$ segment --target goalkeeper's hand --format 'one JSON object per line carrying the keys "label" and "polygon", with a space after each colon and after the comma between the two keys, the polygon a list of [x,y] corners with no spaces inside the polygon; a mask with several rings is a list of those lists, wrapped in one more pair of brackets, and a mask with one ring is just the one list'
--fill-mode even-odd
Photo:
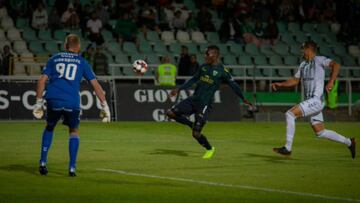
{"label": "goalkeeper's hand", "polygon": [[100,118],[102,118],[102,122],[110,122],[111,120],[111,116],[109,107],[106,101],[102,103],[101,104]]}
{"label": "goalkeeper's hand", "polygon": [[36,101],[35,108],[33,110],[33,114],[36,119],[41,119],[43,117],[44,113],[43,104],[44,106],[44,101],[41,97],[41,99],[37,98]]}

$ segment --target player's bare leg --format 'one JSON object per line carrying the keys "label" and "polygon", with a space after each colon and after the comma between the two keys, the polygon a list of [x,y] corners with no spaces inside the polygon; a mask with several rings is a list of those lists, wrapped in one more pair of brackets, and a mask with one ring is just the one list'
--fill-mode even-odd
{"label": "player's bare leg", "polygon": [[70,159],[69,166],[69,176],[74,177],[76,176],[75,170],[76,168],[76,162],[79,145],[80,138],[79,137],[79,133],[78,129],[71,129],[70,127],[69,132],[69,155]]}
{"label": "player's bare leg", "polygon": [[191,122],[188,118],[183,115],[178,115],[174,113],[171,109],[169,109],[166,114],[169,118],[173,119],[179,123],[189,126],[192,130],[193,127],[193,122]]}
{"label": "player's bare leg", "polygon": [[277,148],[273,148],[273,151],[282,155],[286,155],[287,156],[291,155],[292,146],[295,133],[295,120],[298,118],[303,116],[301,109],[299,105],[297,105],[293,107],[285,113],[286,121],[287,125],[286,130],[286,142],[285,146]]}
{"label": "player's bare leg", "polygon": [[356,143],[355,138],[347,138],[341,135],[334,131],[325,129],[325,127],[323,123],[317,123],[311,126],[316,135],[320,138],[324,138],[340,143],[345,144],[349,149],[351,153],[352,158],[354,159],[356,155]]}

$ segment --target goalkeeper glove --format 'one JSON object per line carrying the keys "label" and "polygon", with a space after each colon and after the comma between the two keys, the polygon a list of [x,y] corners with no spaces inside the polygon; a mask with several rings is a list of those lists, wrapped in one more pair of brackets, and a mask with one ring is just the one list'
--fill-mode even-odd
{"label": "goalkeeper glove", "polygon": [[100,118],[102,118],[102,122],[110,122],[111,120],[111,116],[109,107],[106,101],[102,103],[101,104]]}
{"label": "goalkeeper glove", "polygon": [[44,113],[43,104],[44,106],[44,101],[41,97],[40,100],[38,97],[36,100],[35,108],[33,110],[33,114],[36,119],[41,119],[43,117]]}

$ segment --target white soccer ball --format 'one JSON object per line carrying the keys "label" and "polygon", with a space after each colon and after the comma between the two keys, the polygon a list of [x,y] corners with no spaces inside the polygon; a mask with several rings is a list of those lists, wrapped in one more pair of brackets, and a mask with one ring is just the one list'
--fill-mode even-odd
{"label": "white soccer ball", "polygon": [[144,60],[138,59],[139,60],[135,60],[132,65],[133,69],[134,72],[138,74],[141,74],[142,75],[146,73],[148,69],[148,65],[147,64]]}

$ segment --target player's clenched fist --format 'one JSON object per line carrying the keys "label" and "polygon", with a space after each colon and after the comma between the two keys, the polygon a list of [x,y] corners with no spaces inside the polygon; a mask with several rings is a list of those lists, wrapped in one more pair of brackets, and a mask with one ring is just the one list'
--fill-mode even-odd
{"label": "player's clenched fist", "polygon": [[276,91],[277,91],[277,88],[282,86],[282,83],[278,82],[274,83],[271,84],[273,90]]}
{"label": "player's clenched fist", "polygon": [[179,93],[179,89],[178,88],[174,88],[176,89],[171,90],[170,95],[171,97],[175,96]]}
{"label": "player's clenched fist", "polygon": [[35,108],[33,110],[33,114],[36,119],[41,119],[43,117],[44,113],[43,107],[44,101],[43,99],[37,99],[36,101]]}
{"label": "player's clenched fist", "polygon": [[101,118],[102,118],[102,122],[110,122],[111,120],[111,116],[109,107],[107,103],[108,102],[103,102],[105,103],[101,103],[100,119]]}

